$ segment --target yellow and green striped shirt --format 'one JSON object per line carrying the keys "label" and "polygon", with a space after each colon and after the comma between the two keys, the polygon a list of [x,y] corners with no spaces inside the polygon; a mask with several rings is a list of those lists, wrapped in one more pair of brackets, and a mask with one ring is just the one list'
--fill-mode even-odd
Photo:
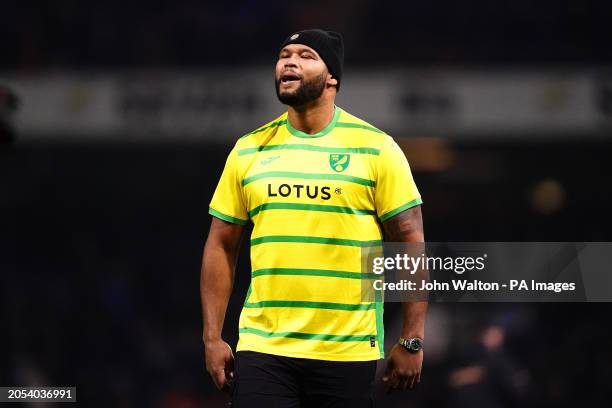
{"label": "yellow and green striped shirt", "polygon": [[333,120],[317,134],[309,135],[293,128],[287,118],[286,112],[276,119],[239,139],[230,153],[210,205],[210,214],[228,222],[245,224],[251,219],[253,226],[250,247],[252,273],[251,282],[239,322],[239,341],[237,349],[293,357],[340,361],[363,361],[383,358],[382,302],[363,302],[361,295],[361,248],[380,244],[382,237],[380,222],[422,202],[403,152],[390,136],[336,106]]}

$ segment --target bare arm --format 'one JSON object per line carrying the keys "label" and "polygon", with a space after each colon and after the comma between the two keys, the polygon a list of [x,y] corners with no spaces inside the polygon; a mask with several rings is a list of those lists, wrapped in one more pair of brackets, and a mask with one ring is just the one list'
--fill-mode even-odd
{"label": "bare arm", "polygon": [[[402,212],[384,222],[385,241],[396,242],[424,242],[424,234],[421,210],[421,206],[419,205]],[[427,308],[427,302],[408,302],[403,303],[404,319],[402,334],[402,338],[410,338],[415,337],[424,338],[424,327]]]}
{"label": "bare arm", "polygon": [[424,242],[423,222],[422,221],[421,206],[417,205],[402,212],[390,218],[383,223],[385,237],[385,241],[394,242]]}
{"label": "bare arm", "polygon": [[233,355],[230,346],[222,340],[221,335],[227,307],[232,290],[235,267],[244,226],[227,222],[213,217],[208,237],[204,249],[200,281],[200,290],[203,318],[203,339],[205,346],[206,367],[218,389],[223,389],[227,385],[228,377],[233,378]]}
{"label": "bare arm", "polygon": [[[383,381],[391,380],[391,388],[398,388],[405,389],[408,385],[411,389],[414,384],[420,382],[423,354],[422,350],[415,354],[408,353],[403,347],[396,345],[390,353],[386,372]],[[402,212],[387,220],[383,224],[385,235],[385,241],[396,242],[424,242],[424,236],[421,209],[420,205]],[[403,302],[403,317],[402,338],[409,338],[417,337],[423,339],[426,314],[428,305],[427,301]]]}

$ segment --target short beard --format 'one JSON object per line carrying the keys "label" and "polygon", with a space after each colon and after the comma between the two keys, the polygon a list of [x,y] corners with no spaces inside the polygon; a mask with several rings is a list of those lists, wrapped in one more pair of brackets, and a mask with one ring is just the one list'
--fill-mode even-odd
{"label": "short beard", "polygon": [[299,107],[304,106],[320,97],[325,89],[326,83],[326,74],[325,72],[318,76],[307,81],[303,79],[301,84],[298,89],[290,93],[281,94],[280,89],[280,79],[275,79],[276,91],[279,101],[284,104],[293,107]]}

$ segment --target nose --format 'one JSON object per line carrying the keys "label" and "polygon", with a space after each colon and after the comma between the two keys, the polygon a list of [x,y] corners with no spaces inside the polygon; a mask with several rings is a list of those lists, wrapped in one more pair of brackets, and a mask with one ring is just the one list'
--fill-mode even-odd
{"label": "nose", "polygon": [[284,65],[285,68],[291,67],[293,68],[297,67],[297,63],[291,58],[287,60]]}
{"label": "nose", "polygon": [[297,67],[298,65],[297,61],[299,57],[298,53],[292,52],[286,57],[284,66],[287,67]]}

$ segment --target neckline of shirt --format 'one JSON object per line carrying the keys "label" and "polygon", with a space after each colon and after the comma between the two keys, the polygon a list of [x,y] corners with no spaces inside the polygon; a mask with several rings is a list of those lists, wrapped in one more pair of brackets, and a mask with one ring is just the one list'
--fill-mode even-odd
{"label": "neckline of shirt", "polygon": [[334,105],[335,112],[333,117],[331,121],[320,131],[314,134],[308,134],[299,130],[295,129],[291,124],[287,114],[287,120],[286,125],[289,132],[291,135],[302,138],[318,138],[327,135],[335,127],[339,117],[342,110],[338,106]]}

